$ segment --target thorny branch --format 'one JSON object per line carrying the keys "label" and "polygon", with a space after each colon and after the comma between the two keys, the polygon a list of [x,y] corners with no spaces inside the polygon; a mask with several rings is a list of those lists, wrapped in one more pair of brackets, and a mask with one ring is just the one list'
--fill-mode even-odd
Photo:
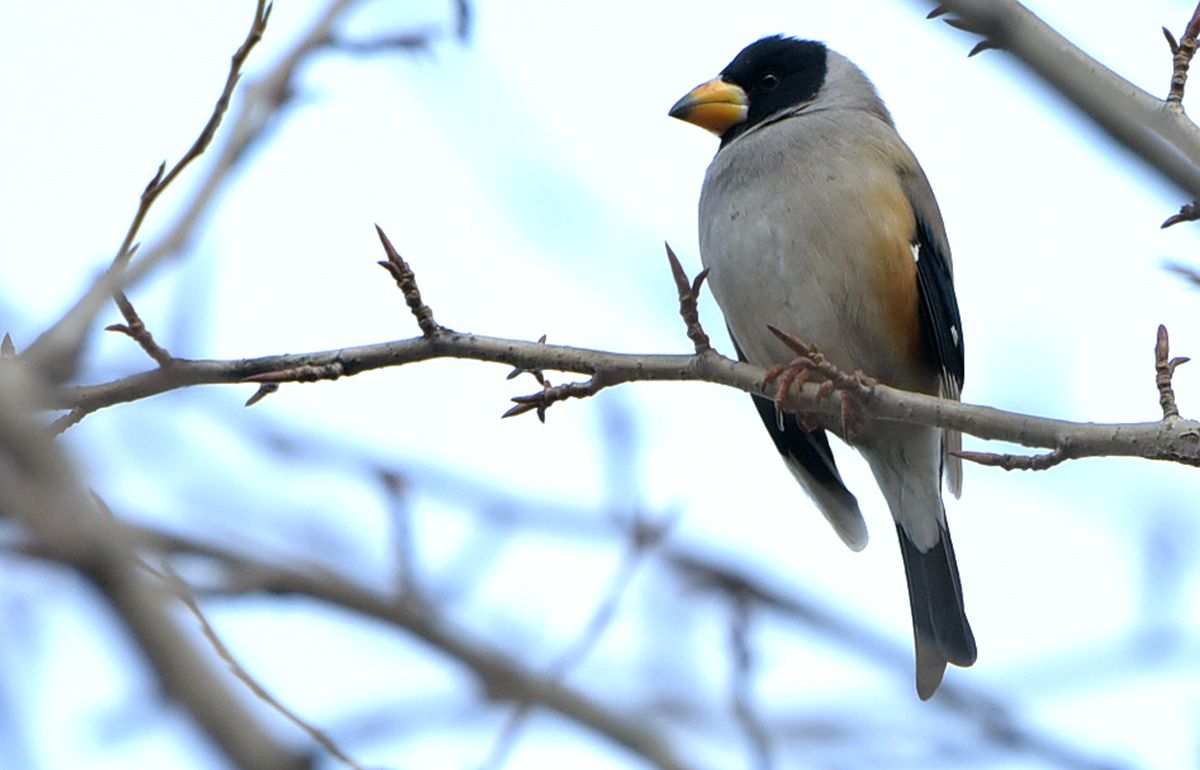
{"label": "thorny branch", "polygon": [[246,37],[232,57],[227,78],[209,119],[192,145],[168,172],[164,161],[141,194],[136,212],[123,240],[109,268],[92,286],[84,297],[57,323],[35,341],[28,353],[37,368],[49,374],[52,381],[64,378],[74,371],[86,328],[92,316],[98,311],[105,295],[111,294],[126,320],[126,324],[110,326],[109,330],[125,333],[132,338],[162,367],[171,361],[171,355],[156,343],[123,291],[127,268],[138,248],[135,241],[150,209],[163,191],[169,187],[187,167],[208,148],[220,127],[247,58],[262,37],[273,7],[264,0],[258,0],[254,16]]}
{"label": "thorny branch", "polygon": [[[330,351],[226,361],[173,360],[171,366],[95,386],[61,386],[44,393],[40,408],[70,410],[64,427],[99,409],[189,386],[208,384],[311,382],[334,379],[376,369],[441,358],[459,358],[504,363],[519,371],[535,372],[544,388],[539,393],[514,398],[516,405],[505,416],[534,411],[543,419],[547,408],[562,400],[592,396],[604,388],[633,381],[704,381],[774,397],[780,409],[802,413],[845,414],[846,402],[830,403],[828,397],[834,389],[854,398],[863,419],[892,420],[954,429],[982,438],[1051,449],[1072,459],[1095,456],[1130,456],[1200,465],[1200,423],[1189,420],[1124,424],[1078,423],[1011,413],[893,389],[862,374],[841,372],[802,341],[779,329],[772,330],[804,359],[806,370],[820,374],[820,382],[800,382],[801,376],[785,370],[771,372],[706,351],[691,355],[645,355],[623,354],[461,333],[436,325],[420,297],[410,270],[409,309],[434,333],[422,337]],[[591,375],[586,381],[554,386],[541,374],[547,369]],[[771,380],[783,373],[786,378],[773,394],[766,391]],[[681,301],[681,313],[687,316],[689,302]]]}

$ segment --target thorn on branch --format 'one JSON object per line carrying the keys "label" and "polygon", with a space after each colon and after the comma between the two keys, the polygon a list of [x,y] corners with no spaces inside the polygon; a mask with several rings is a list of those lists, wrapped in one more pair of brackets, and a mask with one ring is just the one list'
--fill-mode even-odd
{"label": "thorn on branch", "polygon": [[0,358],[8,358],[16,356],[16,350],[15,345],[9,333],[5,333],[3,338],[0,342]]}
{"label": "thorn on branch", "polygon": [[1161,28],[1173,57],[1175,55],[1179,52],[1179,45],[1174,36],[1165,25]]}
{"label": "thorn on branch", "polygon": [[968,58],[971,58],[987,50],[999,48],[992,41],[985,39],[977,43],[968,53]]}
{"label": "thorn on branch", "polygon": [[998,467],[1006,471],[1021,470],[1039,471],[1051,468],[1071,458],[1061,447],[1050,452],[1033,455],[1001,454],[983,452],[963,451],[951,452],[953,456],[985,466]]}
{"label": "thorn on branch", "polygon": [[942,5],[938,5],[927,14],[926,19],[931,20],[935,19],[947,13],[948,9]]}
{"label": "thorn on branch", "polygon": [[542,379],[543,391],[525,396],[519,396],[511,399],[516,405],[502,415],[502,419],[516,416],[535,410],[539,420],[544,424],[546,411],[552,404],[572,398],[585,398],[594,395],[603,389],[619,382],[618,378],[604,371],[597,371],[588,381],[568,383],[556,386],[551,385],[547,380]]}
{"label": "thorn on branch", "polygon": [[1164,32],[1172,49],[1173,61],[1173,71],[1167,103],[1179,106],[1182,102],[1190,64],[1197,50],[1197,37],[1200,33],[1200,3],[1198,3],[1182,37],[1177,42],[1164,27]]}
{"label": "thorn on branch", "polygon": [[338,361],[323,365],[303,365],[250,376],[243,378],[240,382],[274,384],[286,382],[312,382],[338,379],[345,374],[345,365]]}
{"label": "thorn on branch", "polygon": [[1165,325],[1160,324],[1157,331],[1155,351],[1156,386],[1159,392],[1159,399],[1163,414],[1163,420],[1179,419],[1180,415],[1175,399],[1172,383],[1172,379],[1176,368],[1191,359],[1184,357],[1169,358],[1169,336]]}
{"label": "thorn on branch", "polygon": [[1200,219],[1200,208],[1195,201],[1182,206],[1177,214],[1173,215],[1165,220],[1159,228],[1164,229],[1183,222],[1195,221]]}
{"label": "thorn on branch", "polygon": [[947,25],[957,29],[968,32],[973,32],[974,30],[971,24],[966,20],[954,17],[950,17],[943,20]]}
{"label": "thorn on branch", "polygon": [[[534,377],[541,385],[546,386],[546,381],[543,370],[537,369],[528,369],[519,367],[515,367],[506,377],[507,380],[511,380],[523,374],[528,374]],[[547,339],[547,335],[543,334],[538,340],[538,344],[546,344]]]}
{"label": "thorn on branch", "polygon": [[278,383],[262,383],[254,394],[245,402],[244,406],[248,408],[258,403],[268,396],[278,391],[280,387]]}
{"label": "thorn on branch", "polygon": [[166,162],[164,159],[160,164],[155,174],[147,184],[143,191],[141,198],[144,203],[151,202],[158,192],[166,172]]}
{"label": "thorn on branch", "polygon": [[388,257],[387,261],[382,261],[378,263],[390,273],[400,289],[410,310],[416,319],[423,335],[427,338],[432,338],[443,329],[434,319],[432,311],[423,301],[413,271],[399,254],[379,225],[375,225],[378,235]]}
{"label": "thorn on branch", "polygon": [[680,262],[669,244],[664,244],[679,297],[680,313],[686,325],[688,338],[692,340],[697,354],[707,353],[712,350],[710,339],[704,331],[699,320],[698,309],[698,299],[702,285],[709,273],[707,268],[701,271],[690,284]]}

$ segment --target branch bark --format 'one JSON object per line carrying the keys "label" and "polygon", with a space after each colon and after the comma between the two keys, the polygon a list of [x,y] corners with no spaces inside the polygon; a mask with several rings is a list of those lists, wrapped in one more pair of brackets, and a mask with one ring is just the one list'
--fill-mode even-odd
{"label": "branch bark", "polygon": [[112,517],[86,492],[68,458],[30,411],[33,394],[38,388],[36,377],[24,367],[10,359],[0,366],[0,514],[16,519],[58,560],[75,567],[109,604],[144,654],[167,694],[184,706],[236,767],[246,770],[301,770],[310,766],[309,758],[293,754],[272,740],[247,708],[243,697],[215,667],[170,615],[173,598],[161,585],[154,583],[135,566],[134,550],[124,525]]}
{"label": "branch bark", "polygon": [[1002,49],[1014,55],[1040,77],[1094,120],[1100,127],[1194,199],[1200,199],[1200,128],[1187,117],[1180,101],[1160,99],[1123,78],[1080,49],[1015,0],[940,0],[930,16],[947,15],[946,21],[954,26],[982,36],[984,48]]}
{"label": "branch bark", "polygon": [[[457,358],[498,363],[524,370],[552,370],[602,377],[606,386],[632,382],[669,381],[703,381],[773,397],[778,394],[764,383],[768,372],[749,364],[731,360],[712,351],[693,355],[634,355],[441,330],[432,336],[302,354],[235,360],[175,360],[172,366],[97,385],[61,387],[45,391],[38,403],[39,408],[88,412],[194,385],[317,381],[440,358]],[[1068,459],[1101,456],[1135,457],[1200,465],[1200,422],[1184,419],[1135,423],[1083,423],[1019,414],[989,407],[958,403],[880,385],[864,385],[852,394],[861,404],[863,417],[938,426],[961,431],[983,439],[1004,441],[1061,452]],[[838,415],[841,402],[823,396],[820,384],[808,383],[784,399],[783,406],[790,411]]]}

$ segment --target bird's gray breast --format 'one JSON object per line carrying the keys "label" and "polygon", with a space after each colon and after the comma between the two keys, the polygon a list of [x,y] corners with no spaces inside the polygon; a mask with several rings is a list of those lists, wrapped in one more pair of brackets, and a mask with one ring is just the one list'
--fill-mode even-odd
{"label": "bird's gray breast", "polygon": [[[838,365],[883,376],[892,364],[878,355],[875,343],[887,322],[864,287],[871,287],[880,247],[896,228],[887,217],[912,217],[892,165],[885,161],[893,143],[903,147],[888,124],[859,110],[795,116],[747,133],[718,152],[707,172],[700,201],[700,249],[703,263],[710,269],[710,285],[736,341],[751,362],[766,367],[789,357],[767,329],[768,323],[789,331],[816,345]],[[889,208],[904,208],[897,212],[880,211]]]}

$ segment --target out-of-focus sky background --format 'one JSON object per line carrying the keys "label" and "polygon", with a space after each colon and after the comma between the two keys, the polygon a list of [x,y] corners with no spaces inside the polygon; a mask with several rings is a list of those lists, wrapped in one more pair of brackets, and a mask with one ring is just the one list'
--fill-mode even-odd
{"label": "out-of-focus sky background", "polygon": [[[1151,357],[1156,324],[1167,323],[1176,355],[1200,355],[1200,296],[1162,268],[1164,259],[1199,262],[1195,227],[1157,228],[1184,201],[1002,52],[965,58],[976,38],[925,19],[921,2],[479,2],[465,43],[446,35],[424,54],[321,55],[304,69],[298,101],[216,202],[190,249],[131,294],[156,337],[177,356],[231,358],[332,348],[409,336],[416,331],[392,283],[377,267],[376,222],[411,262],[439,321],[458,330],[631,352],[687,352],[662,243],[669,240],[692,273],[699,269],[694,204],[716,140],[665,115],[671,103],[759,36],[781,32],[823,40],[858,63],[874,81],[935,186],[952,242],[967,351],[965,401],[1073,420],[1140,421],[1159,417]],[[1144,462],[1088,460],[1031,475],[967,466],[963,499],[946,502],[980,656],[975,668],[948,672],[947,688],[984,710],[994,707],[1068,756],[1006,749],[960,709],[916,701],[911,680],[911,633],[901,565],[886,510],[865,467],[850,450],[837,455],[875,536],[865,553],[849,553],[792,482],[743,393],[697,384],[637,384],[553,408],[544,426],[531,417],[499,422],[508,398],[536,388],[495,365],[440,361],[316,385],[288,386],[249,411],[240,407],[252,388],[194,389],[95,414],[62,438],[113,510],[159,528],[228,541],[288,561],[312,561],[383,590],[396,573],[387,499],[365,467],[395,468],[407,481],[417,581],[439,592],[447,617],[537,666],[547,665],[590,617],[621,557],[621,542],[587,537],[589,524],[623,511],[674,522],[668,540],[850,618],[899,656],[894,666],[766,612],[751,631],[756,709],[778,732],[778,767],[1196,767],[1200,748],[1200,517],[1195,470]],[[112,257],[154,167],[183,153],[206,118],[253,10],[250,0],[96,3],[9,3],[0,30],[0,326],[23,348],[60,315]],[[179,713],[158,708],[151,676],[80,582],[49,567],[0,556],[0,768],[221,767],[220,760]],[[509,710],[502,704],[478,705],[474,686],[440,656],[404,636],[295,603],[213,602],[208,610],[237,655],[291,707],[335,733],[365,765],[474,768],[486,757]],[[568,680],[635,714],[686,702],[663,726],[698,767],[746,767],[743,737],[696,727],[728,708],[728,612],[648,565],[636,573],[610,628]],[[1111,69],[1157,95],[1166,93],[1172,64],[1159,27],[1181,30],[1194,6],[1177,0],[1128,3],[1060,0],[1027,5]],[[535,717],[517,744],[509,767],[636,767],[636,760],[557,718]],[[365,2],[341,28],[353,38],[452,26],[451,2]],[[245,80],[269,67],[325,4],[279,1]],[[81,381],[96,382],[149,368],[132,342],[96,331]],[[539,512],[583,536],[486,524],[497,509]],[[165,231],[205,161],[153,210],[143,241]],[[1181,367],[1175,384],[1185,415],[1200,409],[1200,374]],[[723,351],[731,351],[716,306],[706,297],[701,317]]]}

